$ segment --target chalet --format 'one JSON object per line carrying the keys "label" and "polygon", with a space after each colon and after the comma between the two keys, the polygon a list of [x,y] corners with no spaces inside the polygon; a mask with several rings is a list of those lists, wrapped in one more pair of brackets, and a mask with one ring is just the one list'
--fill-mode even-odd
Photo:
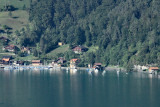
{"label": "chalet", "polygon": [[83,46],[77,46],[72,49],[75,53],[80,53],[85,52],[89,49]]}
{"label": "chalet", "polygon": [[76,68],[78,63],[79,63],[80,60],[78,59],[71,59],[70,62],[70,68]]}
{"label": "chalet", "polygon": [[58,46],[63,46],[65,44],[62,42],[58,42]]}
{"label": "chalet", "polygon": [[42,65],[41,60],[32,60],[32,66],[37,66]]}
{"label": "chalet", "polygon": [[21,47],[21,52],[24,52],[22,53],[27,52],[25,53],[30,54],[31,53],[30,48],[26,47],[22,46],[24,47]]}
{"label": "chalet", "polygon": [[159,68],[157,67],[149,67],[149,73],[153,73],[159,71]]}
{"label": "chalet", "polygon": [[64,64],[66,62],[65,58],[61,57],[59,57],[57,61],[57,63]]}
{"label": "chalet", "polygon": [[3,58],[1,60],[1,64],[6,65],[10,64],[10,63],[12,56],[3,56]]}
{"label": "chalet", "polygon": [[14,52],[17,47],[14,45],[11,45],[4,47],[4,51],[5,50],[9,52]]}
{"label": "chalet", "polygon": [[94,63],[93,68],[96,69],[101,70],[102,68],[102,64],[100,63]]}

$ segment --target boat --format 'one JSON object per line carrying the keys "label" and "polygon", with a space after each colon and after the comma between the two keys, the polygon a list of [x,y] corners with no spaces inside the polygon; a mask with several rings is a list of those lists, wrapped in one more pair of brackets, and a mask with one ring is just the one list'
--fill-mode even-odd
{"label": "boat", "polygon": [[97,69],[93,70],[96,72],[94,73],[98,73],[99,70]]}

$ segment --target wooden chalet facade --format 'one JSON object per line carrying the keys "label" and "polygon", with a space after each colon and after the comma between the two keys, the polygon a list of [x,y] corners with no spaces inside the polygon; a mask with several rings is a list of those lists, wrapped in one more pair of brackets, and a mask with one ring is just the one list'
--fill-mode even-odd
{"label": "wooden chalet facade", "polygon": [[85,52],[89,49],[83,46],[77,46],[75,47],[71,50],[75,51],[73,52],[79,54],[83,52]]}
{"label": "wooden chalet facade", "polygon": [[32,66],[38,66],[42,65],[41,60],[32,60]]}
{"label": "wooden chalet facade", "polygon": [[5,47],[4,46],[4,50],[5,50],[9,52],[15,52],[16,48],[19,48],[14,45],[10,45]]}

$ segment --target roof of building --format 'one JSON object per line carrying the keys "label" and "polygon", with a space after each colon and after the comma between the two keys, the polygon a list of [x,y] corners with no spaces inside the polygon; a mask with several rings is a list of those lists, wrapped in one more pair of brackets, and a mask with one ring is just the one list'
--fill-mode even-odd
{"label": "roof of building", "polygon": [[150,70],[159,70],[159,68],[157,67],[149,67]]}
{"label": "roof of building", "polygon": [[10,61],[10,58],[3,58],[2,61],[6,61],[6,62]]}
{"label": "roof of building", "polygon": [[40,63],[42,61],[40,60],[32,60],[32,63]]}
{"label": "roof of building", "polygon": [[102,65],[102,63],[94,63],[94,65]]}
{"label": "roof of building", "polygon": [[10,46],[6,46],[5,49],[14,49],[15,47],[15,45],[8,45]]}
{"label": "roof of building", "polygon": [[71,59],[71,61],[75,62],[79,59]]}
{"label": "roof of building", "polygon": [[77,50],[84,49],[88,49],[85,47],[80,45],[75,47],[74,46],[73,50]]}
{"label": "roof of building", "polygon": [[65,58],[63,57],[59,57],[58,60],[65,60]]}

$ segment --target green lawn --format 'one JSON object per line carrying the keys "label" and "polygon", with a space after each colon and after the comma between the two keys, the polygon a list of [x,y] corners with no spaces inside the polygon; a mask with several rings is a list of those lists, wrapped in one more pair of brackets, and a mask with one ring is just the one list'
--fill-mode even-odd
{"label": "green lawn", "polygon": [[64,45],[59,47],[47,54],[47,56],[55,56],[60,53],[64,53],[68,51],[69,51],[69,45]]}
{"label": "green lawn", "polygon": [[[1,27],[4,25],[6,25],[12,28],[12,32],[13,32],[22,28],[26,25],[27,25],[29,16],[28,12],[23,10],[16,10],[18,11],[13,11],[12,13],[12,17],[10,17],[8,12],[0,12],[0,23]],[[14,17],[16,18],[11,18]]]}
{"label": "green lawn", "polygon": [[[23,9],[24,4],[25,5],[27,9],[28,8],[30,7],[30,1],[32,0],[21,0],[23,1],[17,0],[0,0],[0,8],[2,8],[7,4],[12,5],[16,8],[21,9]],[[33,0],[33,1],[34,1],[35,0]]]}

